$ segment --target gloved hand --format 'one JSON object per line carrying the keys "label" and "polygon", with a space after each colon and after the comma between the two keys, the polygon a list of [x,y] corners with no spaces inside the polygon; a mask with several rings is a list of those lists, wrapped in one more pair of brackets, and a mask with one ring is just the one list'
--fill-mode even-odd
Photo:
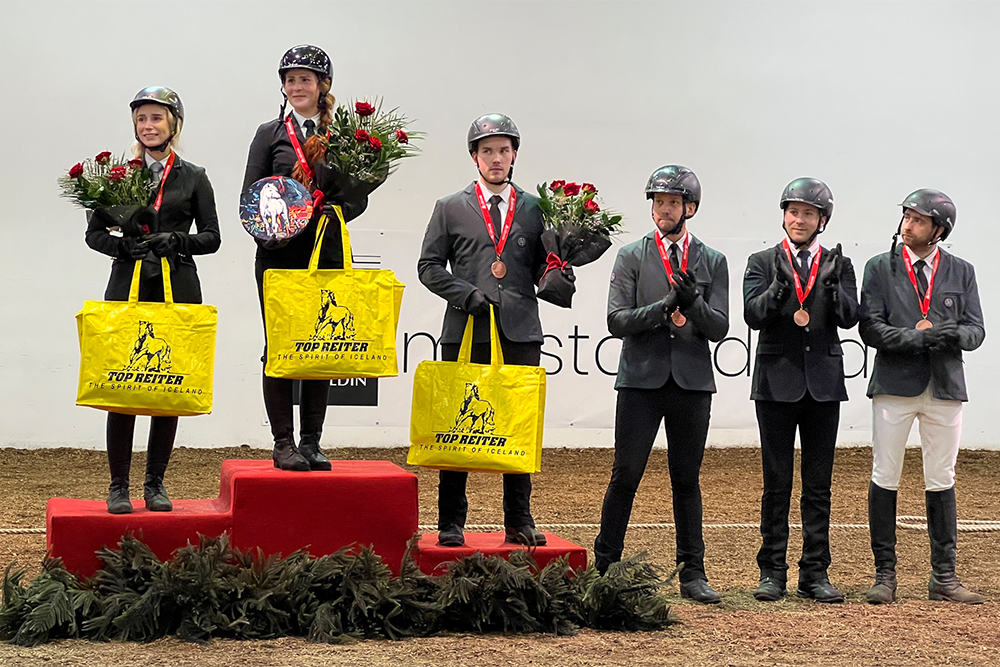
{"label": "gloved hand", "polygon": [[289,243],[291,239],[287,238],[282,240],[274,239],[269,239],[263,242],[261,245],[264,249],[270,250],[274,250],[279,249],[285,247]]}
{"label": "gloved hand", "polygon": [[146,244],[137,238],[127,236],[119,239],[118,244],[118,256],[124,259],[131,259],[140,260],[144,258],[150,250]]}
{"label": "gloved hand", "polygon": [[481,316],[489,314],[490,305],[482,291],[477,289],[468,297],[465,309],[468,313],[474,316]]}
{"label": "gloved hand", "polygon": [[160,233],[149,234],[142,237],[142,241],[147,245],[149,250],[157,257],[168,257],[176,252],[178,245],[176,235],[172,232],[158,232]]}
{"label": "gloved hand", "polygon": [[830,252],[829,260],[820,267],[818,276],[818,280],[825,288],[836,290],[839,285],[843,267],[843,258],[842,247],[840,243]]}
{"label": "gloved hand", "polygon": [[664,315],[668,317],[676,309],[678,302],[678,295],[676,290],[671,289],[662,301]]}
{"label": "gloved hand", "polygon": [[677,304],[682,309],[688,308],[695,302],[699,295],[696,282],[692,274],[688,272],[678,271],[674,275],[675,286],[674,291],[677,295]]}
{"label": "gloved hand", "polygon": [[783,249],[779,247],[776,252],[774,259],[775,277],[772,284],[777,283],[785,287],[791,288],[795,282],[795,273]]}
{"label": "gloved hand", "polygon": [[936,324],[930,329],[924,331],[924,347],[931,352],[938,352],[952,351],[960,349],[960,343],[959,328],[957,323],[952,321],[948,321],[940,324]]}

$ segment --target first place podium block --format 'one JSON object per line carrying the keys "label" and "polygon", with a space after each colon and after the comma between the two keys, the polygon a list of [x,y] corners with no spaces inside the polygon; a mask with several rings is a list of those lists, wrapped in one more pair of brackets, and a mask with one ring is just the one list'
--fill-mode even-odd
{"label": "first place podium block", "polygon": [[175,500],[173,512],[149,512],[141,501],[133,501],[133,514],[110,515],[104,502],[52,497],[47,505],[47,546],[53,556],[61,557],[69,570],[83,576],[91,576],[101,566],[95,552],[103,546],[115,547],[124,533],[131,532],[142,539],[160,559],[168,559],[174,550],[196,541],[198,534],[214,537],[228,530],[233,546],[245,550],[261,547],[265,554],[289,554],[301,548],[316,556],[329,554],[349,545],[370,546],[397,575],[408,541],[418,529],[417,477],[388,461],[332,461],[332,471],[290,472],[275,469],[269,460],[226,460],[222,466],[219,498],[207,500]]}

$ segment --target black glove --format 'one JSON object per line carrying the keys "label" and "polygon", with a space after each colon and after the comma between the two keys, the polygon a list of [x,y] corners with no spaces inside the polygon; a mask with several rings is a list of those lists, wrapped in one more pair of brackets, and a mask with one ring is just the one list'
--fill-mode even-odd
{"label": "black glove", "polygon": [[679,271],[674,274],[675,285],[674,290],[677,296],[677,304],[682,309],[686,309],[693,305],[700,293],[699,292],[694,277],[688,272]]}
{"label": "black glove", "polygon": [[268,250],[276,250],[285,247],[291,240],[289,237],[284,239],[269,239],[261,243],[261,247]]}
{"label": "black glove", "polygon": [[795,277],[794,270],[789,262],[783,248],[778,248],[774,258],[775,262],[774,266],[775,272],[775,277],[772,284],[776,283],[785,288],[791,288],[795,282]]}
{"label": "black glove", "polygon": [[932,327],[924,332],[924,347],[933,352],[937,352],[954,351],[960,349],[960,340],[958,323],[948,321]]}
{"label": "black glove", "polygon": [[157,257],[167,257],[176,253],[178,245],[177,236],[172,232],[158,232],[160,233],[149,234],[142,237],[142,241],[147,245],[149,250]]}
{"label": "black glove", "polygon": [[665,316],[669,317],[672,312],[676,309],[678,302],[678,295],[676,290],[671,290],[661,302],[663,306],[663,311]]}
{"label": "black glove", "polygon": [[466,303],[465,310],[470,314],[477,317],[489,314],[490,305],[485,296],[480,290],[476,289],[468,298]]}
{"label": "black glove", "polygon": [[131,259],[140,260],[144,258],[150,250],[145,243],[134,237],[130,237],[126,236],[119,239],[118,244],[118,257],[125,259]]}
{"label": "black glove", "polygon": [[843,268],[843,258],[842,247],[840,243],[830,252],[830,259],[819,268],[818,282],[828,289],[836,290],[839,286]]}

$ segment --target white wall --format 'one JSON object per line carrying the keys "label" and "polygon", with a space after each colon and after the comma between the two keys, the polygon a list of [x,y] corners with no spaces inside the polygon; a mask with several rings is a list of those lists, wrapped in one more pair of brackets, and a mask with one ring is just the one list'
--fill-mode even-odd
{"label": "white wall", "polygon": [[[464,187],[475,176],[463,147],[467,126],[480,113],[500,110],[514,117],[524,136],[515,179],[525,188],[554,177],[596,183],[606,204],[625,213],[628,242],[651,227],[642,188],[650,171],[665,163],[683,163],[698,172],[706,194],[692,231],[729,255],[734,297],[731,336],[745,336],[738,296],[746,254],[780,239],[778,197],[785,182],[804,174],[822,178],[832,186],[838,207],[824,242],[843,242],[859,271],[870,255],[888,248],[903,196],[920,186],[942,189],[958,203],[958,222],[951,250],[976,264],[987,322],[999,306],[997,263],[989,262],[997,176],[1000,61],[993,37],[1000,6],[984,2],[596,2],[126,2],[0,3],[0,74],[5,88],[0,113],[0,225],[2,230],[0,360],[0,446],[62,446],[102,446],[104,413],[74,406],[78,359],[73,317],[83,300],[102,296],[110,263],[83,244],[84,214],[57,197],[56,178],[72,164],[103,149],[124,152],[132,141],[127,102],[144,85],[165,84],[181,93],[187,112],[182,154],[206,167],[216,190],[223,231],[222,249],[199,262],[205,299],[220,308],[215,414],[183,421],[179,444],[202,446],[268,443],[259,389],[262,336],[252,272],[254,244],[238,224],[237,205],[248,144],[257,125],[275,116],[281,97],[275,67],[285,48],[305,41],[323,45],[336,63],[334,91],[341,101],[375,94],[402,108],[428,136],[422,156],[406,163],[374,196],[366,214],[352,224],[357,252],[375,253],[408,284],[400,333],[438,330],[443,304],[421,286],[414,275],[420,237],[436,199]],[[544,349],[563,358],[564,370],[550,377],[547,443],[610,445],[614,398],[611,378],[595,370],[593,345],[607,334],[603,316],[611,255],[578,271],[580,292],[573,312],[543,307],[545,331],[561,338]],[[380,408],[331,408],[325,444],[406,444],[409,377],[382,381]],[[965,358],[971,401],[966,407],[964,446],[1000,448],[1000,423],[990,414],[1000,391],[990,381],[999,357],[989,337],[983,347]],[[712,444],[756,442],[747,378],[719,378]],[[848,381],[852,400],[844,407],[843,442],[864,442],[869,408],[863,378]],[[592,338],[578,340],[583,375],[572,372],[573,326]],[[614,342],[601,355],[606,367],[617,365]],[[734,344],[719,358],[742,366]],[[848,353],[848,366],[861,367],[861,351]]]}

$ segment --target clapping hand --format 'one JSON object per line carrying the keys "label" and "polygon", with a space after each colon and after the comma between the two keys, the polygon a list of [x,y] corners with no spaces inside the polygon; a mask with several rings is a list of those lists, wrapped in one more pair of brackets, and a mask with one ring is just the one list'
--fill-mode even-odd
{"label": "clapping hand", "polygon": [[818,280],[825,287],[831,289],[836,289],[839,285],[843,267],[843,258],[842,247],[840,243],[830,252],[829,260],[820,266]]}
{"label": "clapping hand", "polygon": [[679,271],[674,274],[674,279],[675,283],[674,290],[677,296],[677,303],[681,309],[688,309],[700,295],[694,278],[691,273],[683,271]]}

